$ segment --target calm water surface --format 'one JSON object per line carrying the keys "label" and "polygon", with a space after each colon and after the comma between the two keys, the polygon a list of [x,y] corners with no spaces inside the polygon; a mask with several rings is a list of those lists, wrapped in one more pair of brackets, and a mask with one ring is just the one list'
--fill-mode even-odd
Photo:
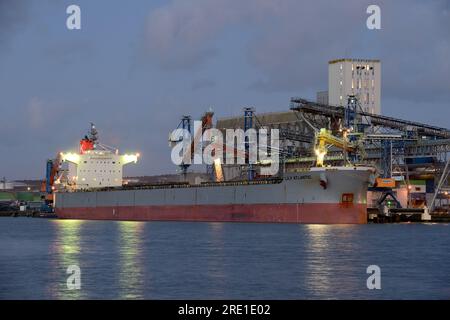
{"label": "calm water surface", "polygon": [[[0,218],[0,299],[352,299],[450,299],[450,224],[400,224],[344,226],[277,224],[146,222],[115,222],[37,219],[29,218]],[[366,268],[370,265],[378,265],[381,269],[381,290],[368,290]],[[67,290],[67,267],[71,265],[78,265],[81,270],[81,290]]]}

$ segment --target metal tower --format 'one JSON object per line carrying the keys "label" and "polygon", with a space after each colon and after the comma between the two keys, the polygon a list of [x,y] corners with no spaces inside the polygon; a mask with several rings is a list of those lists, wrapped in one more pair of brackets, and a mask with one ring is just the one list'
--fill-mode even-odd
{"label": "metal tower", "polygon": [[[187,115],[184,115],[181,120],[181,126],[183,130],[183,141],[189,140],[190,141],[189,137],[191,134],[191,116]],[[182,163],[180,166],[183,176],[185,177],[187,173],[188,167],[189,169],[190,164]],[[189,147],[190,149],[191,145],[189,142]],[[186,149],[182,151],[186,152]]]}
{"label": "metal tower", "polygon": [[[253,127],[254,108],[249,107],[245,107],[243,111],[244,111],[244,132],[247,133],[247,130],[252,129]],[[248,165],[247,166],[247,171],[248,179],[249,181],[253,180],[254,176],[254,170],[252,165],[250,162],[250,156],[249,152],[250,150],[249,145],[250,147],[249,135],[246,134],[245,139],[245,152],[247,160]]]}

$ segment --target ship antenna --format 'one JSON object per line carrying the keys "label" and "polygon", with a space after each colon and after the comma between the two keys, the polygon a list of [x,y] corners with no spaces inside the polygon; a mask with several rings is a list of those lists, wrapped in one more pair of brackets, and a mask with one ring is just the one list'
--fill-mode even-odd
{"label": "ship antenna", "polygon": [[89,140],[91,140],[94,144],[95,145],[98,140],[98,132],[95,126],[95,124],[91,122],[91,128],[89,134]]}

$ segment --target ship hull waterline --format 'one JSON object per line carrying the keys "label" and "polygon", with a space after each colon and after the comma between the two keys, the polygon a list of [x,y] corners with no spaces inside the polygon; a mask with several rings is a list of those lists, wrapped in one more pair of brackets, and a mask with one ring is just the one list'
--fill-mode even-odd
{"label": "ship hull waterline", "polygon": [[143,221],[181,221],[214,222],[249,222],[319,224],[362,224],[367,223],[367,206],[362,204],[347,205],[343,204],[327,204],[286,204],[230,205],[168,206],[112,207],[81,208],[59,209],[57,214],[58,218],[65,219]]}

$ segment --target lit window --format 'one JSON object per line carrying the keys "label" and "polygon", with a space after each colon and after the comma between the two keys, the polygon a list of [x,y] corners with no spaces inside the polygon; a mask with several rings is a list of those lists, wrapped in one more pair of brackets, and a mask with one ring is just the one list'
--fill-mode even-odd
{"label": "lit window", "polygon": [[351,88],[354,89],[354,79],[352,79],[352,81]]}
{"label": "lit window", "polygon": [[353,72],[354,70],[354,64],[352,62],[351,69]]}
{"label": "lit window", "polygon": [[343,68],[343,66],[344,65],[340,64],[340,70],[344,69]]}
{"label": "lit window", "polygon": [[340,82],[341,87],[343,84],[342,79]]}
{"label": "lit window", "polygon": [[340,100],[344,99],[342,98],[344,97],[340,96]]}

